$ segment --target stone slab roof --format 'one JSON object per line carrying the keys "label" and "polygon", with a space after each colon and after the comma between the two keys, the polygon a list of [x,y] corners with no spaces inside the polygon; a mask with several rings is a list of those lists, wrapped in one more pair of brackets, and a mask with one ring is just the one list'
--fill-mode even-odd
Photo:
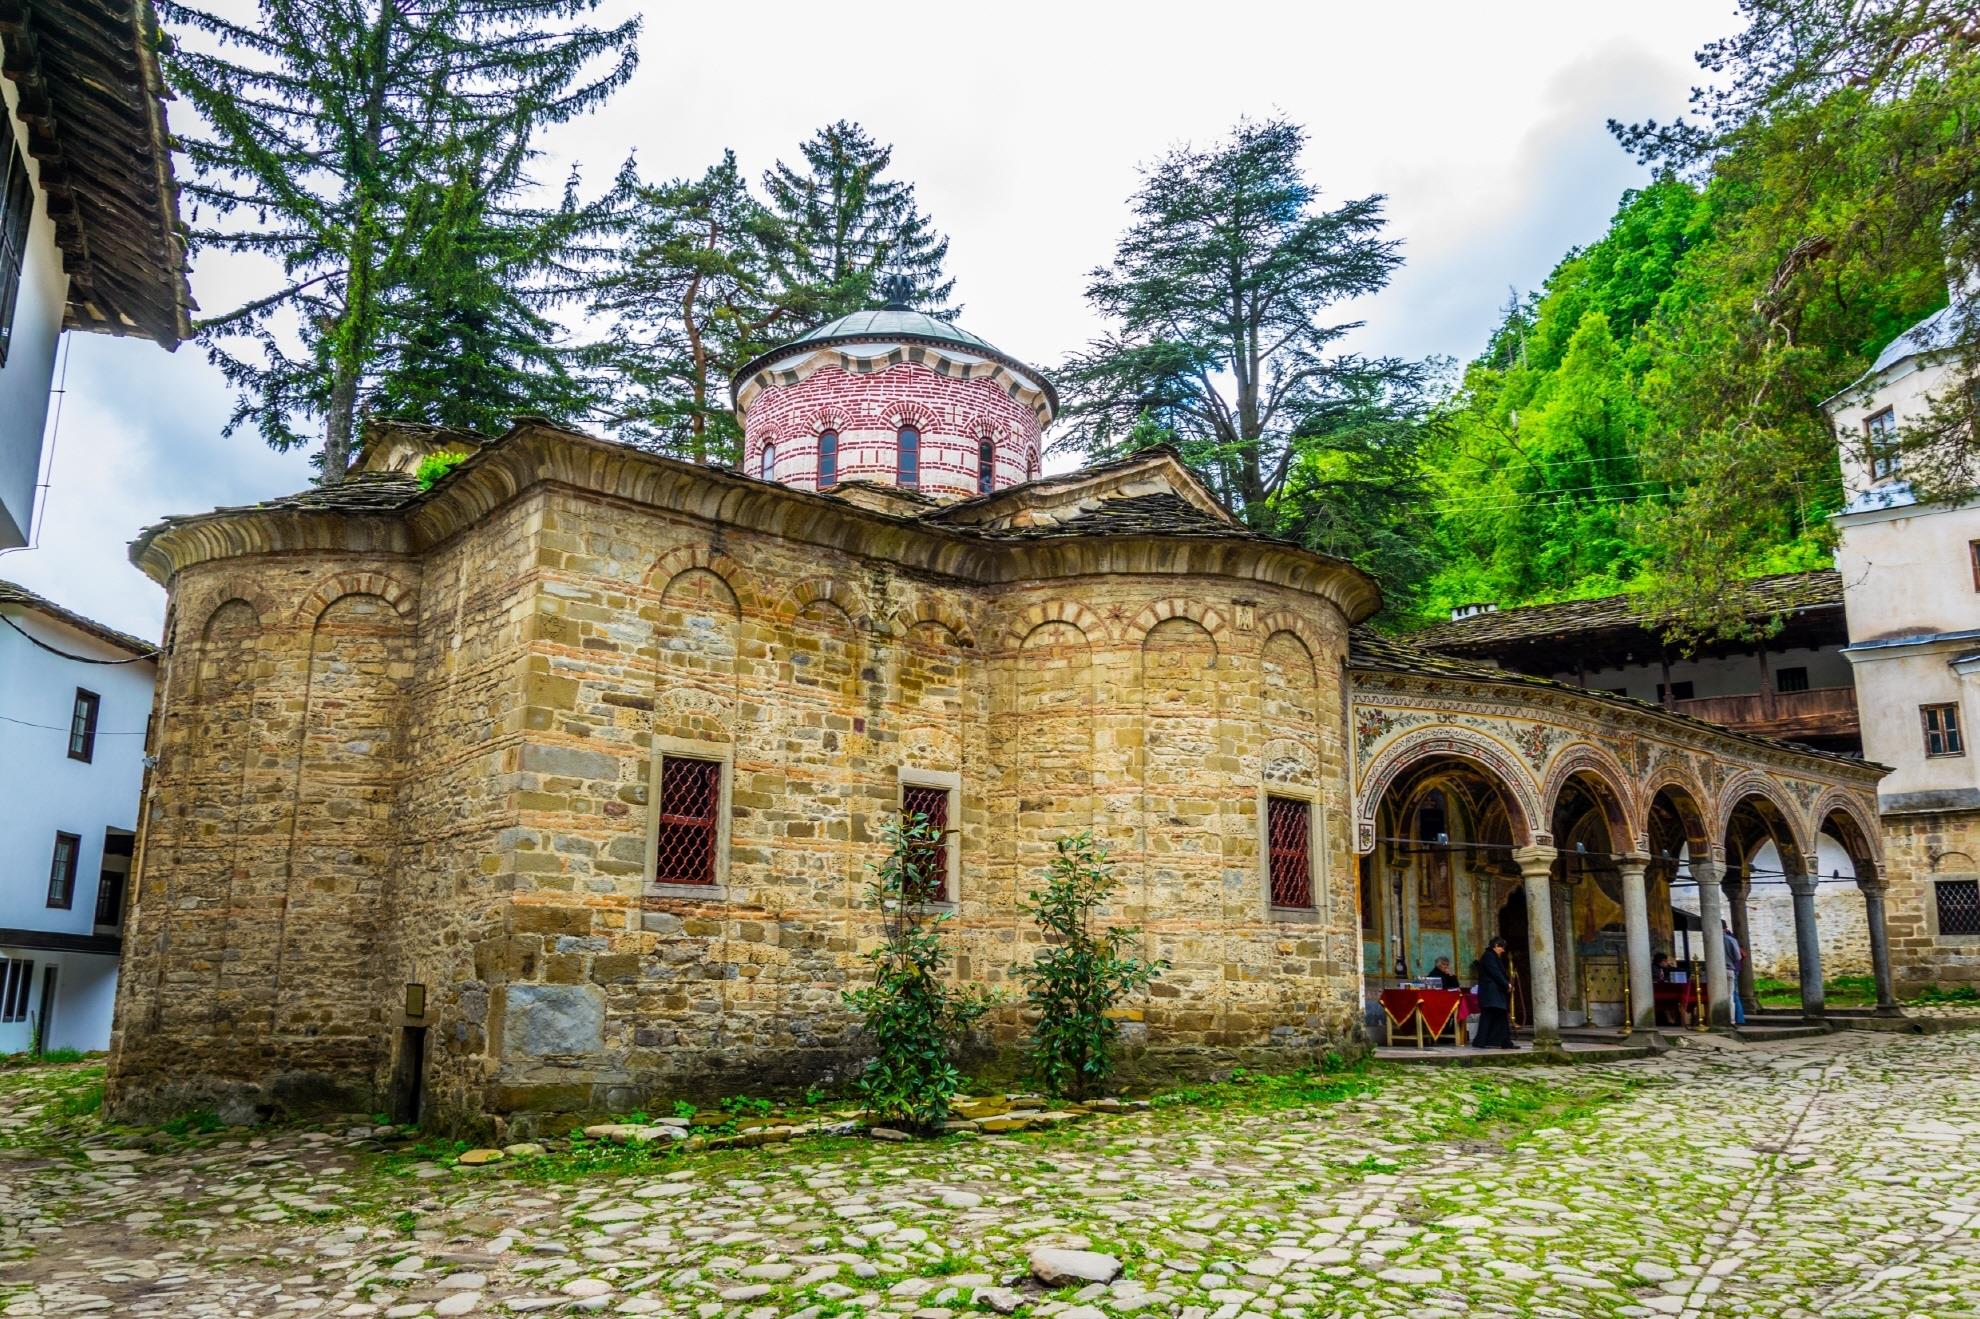
{"label": "stone slab roof", "polygon": [[[1641,613],[1638,596],[1617,595],[1498,610],[1442,623],[1411,634],[1410,641],[1422,647],[1460,653],[1488,653],[1510,643],[1572,638],[1576,635],[1625,630],[1650,633],[1675,619]],[[1833,570],[1760,577],[1745,583],[1752,600],[1747,616],[1754,619],[1825,609],[1841,610],[1843,598],[1841,575]]]}
{"label": "stone slab roof", "polygon": [[13,582],[0,580],[0,605],[10,605],[32,610],[133,655],[156,657],[158,648],[151,643],[83,616]]}
{"label": "stone slab roof", "polygon": [[67,328],[150,338],[169,348],[190,337],[192,309],[164,103],[169,94],[158,64],[159,33],[149,0],[20,0],[0,6],[0,72],[16,84],[26,153],[34,157],[68,278]]}

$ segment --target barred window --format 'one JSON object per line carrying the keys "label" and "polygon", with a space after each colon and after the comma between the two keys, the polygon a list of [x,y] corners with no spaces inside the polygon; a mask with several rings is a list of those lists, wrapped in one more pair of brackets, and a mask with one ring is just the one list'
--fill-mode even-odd
{"label": "barred window", "polygon": [[72,906],[82,838],[75,834],[58,832],[55,836],[55,841],[51,864],[46,904],[48,908],[68,909]]}
{"label": "barred window", "polygon": [[711,885],[715,884],[722,766],[717,761],[663,754],[660,765],[655,883]]}
{"label": "barred window", "polygon": [[1804,666],[1794,666],[1777,669],[1774,674],[1776,692],[1784,694],[1804,692],[1810,690],[1808,669]]}
{"label": "barred window", "polygon": [[820,434],[818,442],[818,488],[822,490],[836,485],[838,477],[838,437],[836,431],[827,429]]}
{"label": "barred window", "polygon": [[32,961],[10,959],[0,961],[0,1022],[18,1022],[26,1019],[34,966]]}
{"label": "barred window", "polygon": [[1278,908],[1309,908],[1313,906],[1313,885],[1311,847],[1311,804],[1305,800],[1272,796],[1267,798],[1267,825],[1271,898],[1271,906]]}
{"label": "barred window", "polygon": [[68,749],[69,758],[87,763],[92,761],[100,706],[100,695],[78,687],[75,693]]}
{"label": "barred window", "polygon": [[902,488],[914,489],[919,487],[919,446],[920,436],[918,430],[912,427],[902,427],[898,434],[897,465],[897,485]]}
{"label": "barred window", "polygon": [[901,812],[905,824],[923,818],[936,836],[917,850],[913,865],[914,877],[908,888],[908,896],[919,902],[938,902],[951,900],[949,880],[951,855],[951,841],[949,817],[950,794],[948,788],[904,782],[901,792]]}
{"label": "barred window", "polygon": [[1958,708],[1954,703],[1921,706],[1926,755],[1932,757],[1963,755],[1963,742],[1958,716]]}
{"label": "barred window", "polygon": [[1968,879],[1964,880],[1940,880],[1935,882],[1934,887],[1938,918],[1938,931],[1940,935],[1980,935],[1980,881]]}

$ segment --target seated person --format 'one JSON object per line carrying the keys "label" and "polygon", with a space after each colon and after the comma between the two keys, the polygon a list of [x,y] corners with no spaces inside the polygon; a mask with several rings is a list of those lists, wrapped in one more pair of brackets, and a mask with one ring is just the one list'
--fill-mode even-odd
{"label": "seated person", "polygon": [[1460,989],[1460,982],[1453,969],[1451,958],[1444,956],[1436,959],[1433,969],[1426,978],[1427,982],[1431,987],[1448,990]]}
{"label": "seated person", "polygon": [[1668,953],[1660,951],[1654,954],[1652,961],[1652,975],[1653,983],[1661,984],[1670,982],[1672,967],[1671,959]]}

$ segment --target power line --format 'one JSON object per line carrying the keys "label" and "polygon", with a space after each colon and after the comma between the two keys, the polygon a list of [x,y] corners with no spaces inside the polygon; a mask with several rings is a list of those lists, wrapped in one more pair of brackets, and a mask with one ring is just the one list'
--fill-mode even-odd
{"label": "power line", "polygon": [[156,654],[139,655],[121,659],[102,659],[74,655],[38,639],[23,629],[7,615],[0,613],[0,620],[35,646],[61,658],[80,663],[104,666],[114,666],[156,660]]}
{"label": "power line", "polygon": [[[40,724],[0,714],[0,721],[30,728],[61,733],[68,733],[72,731],[69,727]],[[123,730],[104,730],[98,729],[94,736],[144,736],[144,730],[131,731]]]}

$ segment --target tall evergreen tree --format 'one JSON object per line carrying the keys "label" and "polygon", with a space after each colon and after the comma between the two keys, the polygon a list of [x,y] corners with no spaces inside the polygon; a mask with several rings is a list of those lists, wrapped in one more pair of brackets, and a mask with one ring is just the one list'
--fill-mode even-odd
{"label": "tall evergreen tree", "polygon": [[772,346],[776,330],[798,316],[780,297],[775,274],[789,255],[785,226],[752,196],[731,151],[700,178],[638,188],[619,262],[597,292],[593,312],[610,320],[612,329],[596,354],[616,382],[607,412],[624,439],[695,461],[734,461],[739,455],[741,433],[725,389],[729,378],[750,358]]}
{"label": "tall evergreen tree", "polygon": [[1242,122],[1227,139],[1207,149],[1178,146],[1147,172],[1131,204],[1136,215],[1110,266],[1094,270],[1085,296],[1115,327],[1064,364],[1056,376],[1065,401],[1062,446],[1094,455],[1121,451],[1146,414],[1175,435],[1185,455],[1223,497],[1260,526],[1274,521],[1270,502],[1296,464],[1298,435],[1307,419],[1338,404],[1362,406],[1389,387],[1413,388],[1420,372],[1410,363],[1339,352],[1338,343],[1359,323],[1328,319],[1337,304],[1382,288],[1401,261],[1394,242],[1381,237],[1383,197],[1370,195],[1324,211],[1297,163],[1306,133],[1294,123]]}
{"label": "tall evergreen tree", "polygon": [[[215,220],[192,234],[195,246],[263,255],[281,266],[282,287],[200,324],[200,337],[239,394],[229,430],[251,422],[276,449],[308,444],[304,423],[320,419],[322,480],[343,479],[360,413],[378,401],[439,411],[431,379],[438,350],[465,352],[476,366],[469,379],[493,386],[507,406],[533,396],[538,375],[556,407],[570,384],[551,367],[560,354],[539,314],[566,291],[568,240],[599,222],[572,201],[548,211],[523,204],[529,145],[537,130],[593,108],[631,75],[638,20],[602,28],[582,22],[598,0],[442,0],[411,8],[399,0],[260,0],[250,23],[171,0],[162,0],[165,21],[203,34],[197,46],[176,41],[166,56],[168,75],[203,123],[182,141],[193,170],[184,192]],[[426,296],[436,294],[445,324],[425,318]]]}
{"label": "tall evergreen tree", "polygon": [[943,271],[949,242],[918,209],[912,185],[887,176],[893,148],[877,143],[860,125],[842,120],[823,128],[800,147],[802,162],[795,166],[779,161],[763,180],[770,208],[791,232],[791,251],[781,271],[784,301],[805,320],[819,321],[871,306],[882,276],[901,275],[911,283],[911,305],[932,315],[951,318],[960,310],[949,305],[955,283]]}

